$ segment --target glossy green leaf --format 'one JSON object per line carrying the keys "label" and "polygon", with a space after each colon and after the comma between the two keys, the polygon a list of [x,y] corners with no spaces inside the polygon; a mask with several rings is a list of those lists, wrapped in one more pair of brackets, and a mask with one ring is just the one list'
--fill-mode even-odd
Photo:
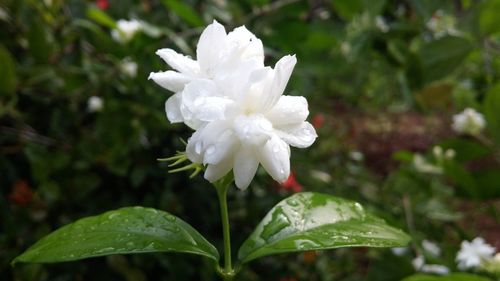
{"label": "glossy green leaf", "polygon": [[244,242],[239,251],[238,256],[240,262],[244,263],[263,256],[289,252],[363,246],[370,247],[396,247],[406,245],[411,238],[400,230],[386,224],[383,220],[369,214],[365,211],[361,205],[355,202],[324,194],[306,192],[296,194],[278,203],[265,217],[248,239]]}
{"label": "glossy green leaf", "polygon": [[475,275],[463,273],[454,273],[449,275],[441,276],[423,274],[419,274],[413,275],[402,280],[403,281],[491,281],[491,279],[486,278]]}
{"label": "glossy green leaf", "polygon": [[116,254],[124,254],[158,252],[176,252],[196,254],[207,257],[215,261],[219,259],[218,251],[193,228],[185,222],[166,212],[150,208],[138,207],[128,207],[107,212],[100,215],[84,218],[63,227],[43,238],[14,260],[13,263],[24,262],[48,263],[70,261],[94,257]]}
{"label": "glossy green leaf", "polygon": [[168,9],[172,11],[189,24],[189,25],[194,26],[200,26],[205,25],[203,21],[195,10],[181,1],[175,0],[163,0],[162,2]]}
{"label": "glossy green leaf", "polygon": [[12,94],[15,92],[17,81],[15,66],[14,60],[8,50],[1,45],[0,46],[0,94]]}
{"label": "glossy green leaf", "polygon": [[460,65],[472,49],[472,46],[469,40],[461,37],[451,36],[447,36],[427,43],[422,46],[419,53],[422,63],[424,78],[428,82],[443,78]]}
{"label": "glossy green leaf", "polygon": [[486,97],[483,102],[483,112],[485,116],[486,121],[489,132],[491,134],[498,144],[500,144],[500,115],[498,114],[500,111],[500,82],[494,86],[487,92]]}

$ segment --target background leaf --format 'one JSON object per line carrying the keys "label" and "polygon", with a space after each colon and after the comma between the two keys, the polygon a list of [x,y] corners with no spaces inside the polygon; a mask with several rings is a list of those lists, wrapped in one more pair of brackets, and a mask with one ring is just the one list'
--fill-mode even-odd
{"label": "background leaf", "polygon": [[17,80],[14,60],[7,49],[0,44],[0,94],[4,93],[7,94],[13,94],[15,91]]}
{"label": "background leaf", "polygon": [[174,0],[163,0],[162,2],[167,8],[171,10],[181,18],[185,21],[192,26],[201,26],[205,23],[203,21],[194,9],[180,1]]}
{"label": "background leaf", "polygon": [[146,253],[151,252],[173,252],[190,253],[205,256],[217,262],[219,256],[217,250],[192,227],[180,219],[165,212],[150,208],[136,207],[127,207],[91,217],[84,218],[58,229],[40,240],[21,255],[16,258],[12,263],[23,262],[30,262],[45,263],[69,261],[114,254]]}
{"label": "background leaf", "polygon": [[263,256],[281,253],[312,250],[329,249],[344,247],[366,246],[371,247],[394,247],[406,245],[410,239],[404,232],[388,225],[382,220],[367,213],[359,203],[324,194],[308,192],[298,193],[279,203],[267,214],[248,239],[244,242],[239,251],[238,256],[239,260],[244,263]]}
{"label": "background leaf", "polygon": [[447,75],[463,62],[463,61],[472,49],[472,45],[468,40],[461,37],[451,36],[446,36],[423,45],[420,50],[419,54],[422,61],[422,65],[425,79],[429,82],[442,78]]}
{"label": "background leaf", "polygon": [[88,8],[86,13],[87,17],[88,17],[98,23],[112,29],[116,28],[116,24],[115,20],[108,15],[103,11],[100,9],[93,7],[89,7],[91,8]]}
{"label": "background leaf", "polygon": [[494,86],[487,92],[486,97],[483,103],[483,110],[488,128],[490,133],[496,141],[500,144],[500,113],[499,115],[500,109],[500,82]]}
{"label": "background leaf", "polygon": [[491,279],[486,278],[475,275],[468,274],[462,273],[455,273],[450,275],[442,276],[429,275],[421,274],[417,274],[406,278],[401,281],[491,281]]}

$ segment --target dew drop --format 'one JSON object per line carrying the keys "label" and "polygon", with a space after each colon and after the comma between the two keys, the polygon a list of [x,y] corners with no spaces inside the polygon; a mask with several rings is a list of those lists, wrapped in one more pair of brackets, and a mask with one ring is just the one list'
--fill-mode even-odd
{"label": "dew drop", "polygon": [[294,207],[299,205],[298,201],[294,199],[289,199],[285,202],[287,202],[287,204]]}
{"label": "dew drop", "polygon": [[171,215],[167,215],[166,218],[169,222],[175,222],[176,221],[176,217],[175,217]]}
{"label": "dew drop", "polygon": [[112,213],[108,215],[108,219],[112,219],[118,216],[120,214],[118,213]]}
{"label": "dew drop", "polygon": [[214,153],[216,150],[216,149],[215,145],[211,145],[206,149],[205,153],[206,155],[210,155]]}
{"label": "dew drop", "polygon": [[197,142],[195,145],[195,151],[197,154],[201,154],[202,150],[202,144],[201,142]]}

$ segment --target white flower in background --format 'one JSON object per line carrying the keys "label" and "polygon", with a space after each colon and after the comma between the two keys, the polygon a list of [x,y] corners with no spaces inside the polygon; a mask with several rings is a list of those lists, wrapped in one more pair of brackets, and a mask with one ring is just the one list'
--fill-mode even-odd
{"label": "white flower in background", "polygon": [[381,32],[386,33],[388,32],[390,28],[387,23],[385,19],[381,16],[380,15],[375,18],[375,24],[376,26]]}
{"label": "white flower in background", "polygon": [[422,173],[435,174],[442,174],[443,172],[443,168],[439,166],[433,164],[427,161],[422,155],[418,153],[414,155],[413,160],[413,165],[416,170]]}
{"label": "white flower in background", "polygon": [[445,152],[445,159],[452,160],[456,155],[456,151],[453,149],[447,149]]}
{"label": "white flower in background", "polygon": [[427,28],[432,32],[435,38],[440,38],[446,35],[460,35],[460,32],[456,28],[456,20],[454,16],[445,14],[442,10],[437,10],[429,20],[426,24]]}
{"label": "white flower in background", "polygon": [[483,115],[472,108],[467,108],[462,112],[453,116],[453,120],[452,127],[455,132],[462,134],[477,135],[481,133],[481,131],[486,127],[486,122]]}
{"label": "white flower in background", "polygon": [[484,239],[480,237],[478,237],[471,241],[462,241],[461,248],[457,254],[456,259],[458,263],[458,267],[463,270],[480,266],[483,262],[492,259],[496,249],[492,246],[486,243]]}
{"label": "white flower in background", "polygon": [[93,96],[89,98],[87,102],[87,107],[89,112],[97,112],[102,110],[104,106],[104,102],[103,99],[97,96]]}
{"label": "white flower in background", "polygon": [[331,175],[323,171],[317,170],[312,170],[311,173],[311,177],[312,177],[320,181],[327,183],[331,182],[332,178]]}
{"label": "white flower in background", "polygon": [[437,244],[428,240],[423,240],[422,242],[422,246],[425,251],[435,257],[436,257],[440,256],[441,252],[441,250]]}
{"label": "white flower in background", "polygon": [[449,273],[450,271],[446,266],[437,264],[427,264],[426,265],[424,256],[420,255],[417,256],[417,257],[412,260],[412,264],[415,270],[420,272],[434,274],[441,275],[445,275]]}
{"label": "white flower in background", "polygon": [[236,186],[242,189],[247,188],[256,173],[259,163],[277,181],[284,182],[290,174],[290,145],[296,147],[308,147],[313,143],[317,135],[312,125],[305,121],[309,113],[306,98],[282,95],[296,63],[296,56],[286,56],[279,60],[274,68],[264,67],[264,55],[262,42],[243,26],[227,34],[223,26],[214,21],[203,31],[197,46],[197,61],[168,49],[161,49],[156,53],[177,71],[151,73],[150,78],[163,87],[176,93],[167,100],[165,107],[168,119],[172,122],[183,122],[197,131],[188,141],[186,150],[188,158],[195,163],[203,163],[206,167],[205,178],[212,183],[233,170]]}
{"label": "white flower in background", "polygon": [[[171,49],[161,49],[156,52],[164,61],[174,69],[163,72],[150,73],[149,78],[166,89],[176,93],[166,101],[165,107],[168,120],[173,123],[182,122],[196,130],[203,122],[203,117],[199,115],[211,110],[215,110],[214,106],[221,106],[221,104],[215,105],[223,97],[230,97],[234,98],[241,93],[241,89],[246,85],[253,71],[264,67],[264,51],[262,42],[243,26],[237,28],[227,34],[223,26],[214,20],[201,34],[196,50],[197,61],[178,53]],[[191,82],[201,80],[212,81],[211,87],[217,92],[217,96],[208,96],[208,92],[204,90],[199,91],[193,85],[184,91],[185,86]],[[193,104],[193,98],[198,96],[203,97]]]}
{"label": "white flower in background", "polygon": [[122,43],[126,43],[130,41],[135,35],[137,33],[142,30],[142,25],[140,21],[134,19],[129,21],[121,19],[117,21],[116,28],[111,31],[112,38],[118,42]]}
{"label": "white flower in background", "polygon": [[408,254],[408,248],[406,247],[393,247],[395,248],[391,248],[391,251],[394,255],[398,256],[402,256],[406,254],[407,252]]}
{"label": "white flower in background", "polygon": [[137,63],[133,61],[129,58],[125,58],[120,62],[119,67],[120,71],[126,75],[132,78],[135,78],[137,75],[137,71],[138,67]]}

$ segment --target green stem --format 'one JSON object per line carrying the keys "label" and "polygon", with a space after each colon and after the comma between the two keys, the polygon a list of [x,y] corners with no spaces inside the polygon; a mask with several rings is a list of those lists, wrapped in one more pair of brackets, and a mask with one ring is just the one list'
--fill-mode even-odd
{"label": "green stem", "polygon": [[216,184],[216,186],[220,207],[220,211],[222,223],[223,231],[224,253],[224,268],[220,273],[225,281],[229,281],[233,279],[234,275],[234,270],[232,266],[231,249],[230,234],[230,230],[228,214],[227,201],[227,191],[230,184]]}

